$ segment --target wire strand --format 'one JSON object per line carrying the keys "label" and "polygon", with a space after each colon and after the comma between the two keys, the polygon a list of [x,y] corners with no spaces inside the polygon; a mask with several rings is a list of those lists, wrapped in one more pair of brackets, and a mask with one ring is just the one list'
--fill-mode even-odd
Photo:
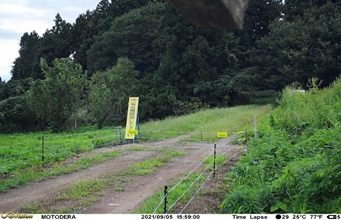
{"label": "wire strand", "polygon": [[184,177],[175,185],[168,191],[167,195],[163,196],[163,197],[158,205],[155,209],[153,213],[154,215],[157,210],[162,204],[166,196],[172,191],[186,179],[199,167],[214,153],[209,153],[209,155],[200,162],[202,163],[200,163],[191,171]]}
{"label": "wire strand", "polygon": [[188,189],[191,189],[195,183],[199,180],[208,169],[214,161],[212,161],[206,168],[196,179],[187,189],[188,190],[185,190],[175,202],[169,207],[167,211],[172,209],[177,202],[190,190]]}
{"label": "wire strand", "polygon": [[[192,201],[198,193],[203,187],[209,179],[213,174],[214,171],[212,171],[210,175],[207,178],[203,184],[202,182],[202,184],[199,188],[191,198],[180,212],[179,214],[183,214],[182,213],[188,206]],[[237,152],[233,157],[229,158],[229,160],[227,160],[218,166],[217,166],[216,170],[218,168],[227,162],[228,162],[232,161],[230,160],[236,158],[238,156],[239,156]]]}
{"label": "wire strand", "polygon": [[191,198],[185,206],[180,212],[179,214],[183,214],[182,213],[192,201],[195,197],[197,194],[202,188],[213,174],[214,172],[213,170],[208,176],[204,182],[203,182],[199,188]]}

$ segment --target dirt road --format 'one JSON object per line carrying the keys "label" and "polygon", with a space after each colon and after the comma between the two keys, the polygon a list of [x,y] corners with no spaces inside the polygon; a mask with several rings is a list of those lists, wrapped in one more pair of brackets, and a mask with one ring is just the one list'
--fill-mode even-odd
{"label": "dirt road", "polygon": [[[163,141],[130,145],[125,145],[118,147],[122,149],[134,146],[145,146],[151,148],[158,148],[169,147],[187,152],[186,156],[174,158],[164,166],[160,168],[151,174],[144,176],[137,176],[127,183],[123,192],[111,191],[104,193],[96,203],[79,211],[79,213],[132,213],[147,198],[171,182],[193,170],[206,156],[213,152],[214,143],[201,143],[183,142],[181,137],[176,138]],[[154,157],[157,151],[125,151],[123,156],[112,159],[104,163],[82,170],[68,174],[59,176],[39,182],[35,182],[28,185],[13,189],[8,192],[0,194],[0,212],[14,212],[18,211],[25,205],[35,202],[42,202],[54,196],[58,193],[75,184],[81,180],[89,180],[94,179],[120,171],[137,162],[145,159]],[[221,139],[217,144],[217,153],[220,154],[232,151],[237,147],[230,144],[231,137],[227,139]],[[114,147],[100,150],[105,151],[118,150]]]}

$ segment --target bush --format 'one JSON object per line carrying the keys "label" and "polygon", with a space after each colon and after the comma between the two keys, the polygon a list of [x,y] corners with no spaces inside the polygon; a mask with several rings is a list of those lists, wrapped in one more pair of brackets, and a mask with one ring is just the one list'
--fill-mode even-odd
{"label": "bush", "polygon": [[35,114],[30,111],[28,106],[27,97],[23,95],[19,96],[11,97],[0,102],[0,133],[6,133],[31,130],[35,128],[37,119]]}
{"label": "bush", "polygon": [[341,79],[338,79],[332,87],[318,91],[313,80],[312,89],[305,93],[291,93],[292,88],[285,89],[280,105],[267,117],[260,121],[258,128],[261,135],[257,140],[244,132],[239,134],[241,140],[249,146],[246,154],[229,174],[229,185],[232,190],[226,197],[221,207],[222,213],[259,213],[263,212],[320,213],[340,212],[341,196],[341,145],[340,141],[341,127]]}

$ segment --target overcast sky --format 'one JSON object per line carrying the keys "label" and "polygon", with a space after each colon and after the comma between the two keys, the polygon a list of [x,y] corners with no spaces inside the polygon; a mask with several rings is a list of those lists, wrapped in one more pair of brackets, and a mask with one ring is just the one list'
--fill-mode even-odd
{"label": "overcast sky", "polygon": [[54,24],[54,19],[57,13],[59,13],[63,19],[70,23],[74,23],[79,14],[86,12],[86,10],[94,10],[100,0],[0,0],[0,77],[4,80],[8,81],[11,77],[10,72],[14,61],[19,55],[18,51],[21,36],[26,32],[31,33],[34,29],[41,37],[46,29],[51,29]]}

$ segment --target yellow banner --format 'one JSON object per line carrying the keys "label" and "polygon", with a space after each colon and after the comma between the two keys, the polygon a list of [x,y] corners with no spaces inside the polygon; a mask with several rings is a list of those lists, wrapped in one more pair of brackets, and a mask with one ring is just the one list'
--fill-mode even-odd
{"label": "yellow banner", "polygon": [[139,97],[130,97],[129,100],[128,110],[127,117],[126,128],[125,135],[125,139],[134,139],[135,137],[135,133],[137,132],[130,132],[136,130],[136,125],[138,109]]}

